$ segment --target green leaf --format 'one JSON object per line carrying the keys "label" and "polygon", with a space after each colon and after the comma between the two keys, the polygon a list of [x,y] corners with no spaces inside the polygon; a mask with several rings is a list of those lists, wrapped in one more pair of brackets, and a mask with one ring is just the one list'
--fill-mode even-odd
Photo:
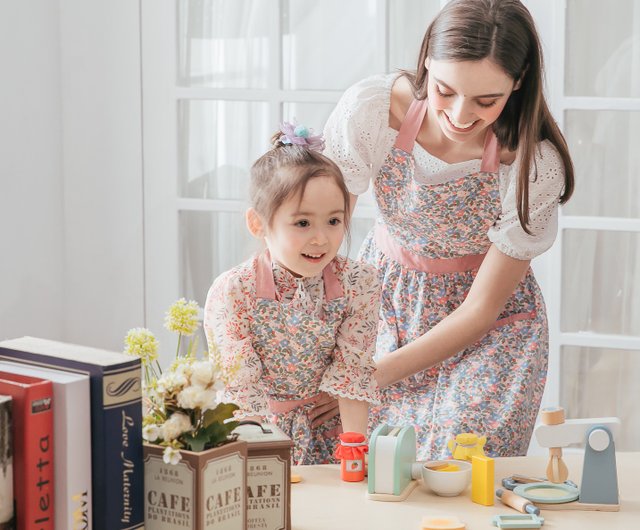
{"label": "green leaf", "polygon": [[184,439],[191,450],[196,452],[215,447],[229,441],[229,436],[233,430],[237,427],[238,422],[232,422],[222,423],[216,422],[205,428],[200,430],[198,434],[194,436],[185,434]]}
{"label": "green leaf", "polygon": [[233,412],[239,408],[237,405],[229,403],[219,403],[215,409],[208,410],[204,413],[203,424],[206,429],[211,425],[217,423],[222,424],[226,420],[233,417]]}
{"label": "green leaf", "polygon": [[191,451],[198,452],[203,451],[209,441],[209,434],[204,430],[195,436],[187,435],[184,436],[185,442],[188,446]]}

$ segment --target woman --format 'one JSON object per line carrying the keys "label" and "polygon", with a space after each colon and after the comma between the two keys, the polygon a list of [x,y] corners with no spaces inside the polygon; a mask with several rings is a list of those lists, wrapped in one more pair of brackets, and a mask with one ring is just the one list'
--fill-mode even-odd
{"label": "woman", "polygon": [[327,154],[341,167],[354,201],[372,182],[380,216],[362,248],[360,258],[378,267],[382,289],[379,333],[376,350],[378,383],[385,388],[383,405],[374,413],[373,423],[413,424],[417,430],[419,458],[438,458],[448,455],[446,443],[461,431],[487,435],[486,453],[496,456],[525,455],[547,378],[548,327],[542,294],[529,266],[531,259],[551,247],[557,232],[557,204],[567,202],[573,190],[573,169],[566,143],[550,113],[542,92],[543,66],[539,39],[530,14],[518,0],[454,0],[446,5],[426,31],[415,72],[368,78],[347,90],[325,127]]}

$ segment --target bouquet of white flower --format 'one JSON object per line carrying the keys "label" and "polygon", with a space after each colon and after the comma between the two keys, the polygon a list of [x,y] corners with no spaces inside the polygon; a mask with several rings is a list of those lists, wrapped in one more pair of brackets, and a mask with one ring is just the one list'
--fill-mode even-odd
{"label": "bouquet of white flower", "polygon": [[152,332],[144,328],[131,328],[125,339],[125,353],[140,357],[144,372],[143,397],[143,437],[146,441],[164,446],[163,461],[176,465],[181,459],[180,448],[198,452],[236,440],[231,433],[238,423],[232,420],[236,405],[219,401],[218,396],[231,374],[223,370],[215,351],[210,359],[200,359],[196,358],[197,338],[189,340],[185,354],[181,352],[182,337],[192,337],[200,325],[197,319],[198,307],[197,302],[180,299],[173,304],[167,313],[164,327],[179,334],[175,358],[169,368],[163,372],[158,361],[158,342]]}

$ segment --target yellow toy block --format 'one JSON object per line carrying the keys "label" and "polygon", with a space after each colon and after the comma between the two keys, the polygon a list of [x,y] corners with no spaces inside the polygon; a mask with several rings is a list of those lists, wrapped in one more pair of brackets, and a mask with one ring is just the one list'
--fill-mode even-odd
{"label": "yellow toy block", "polygon": [[494,487],[494,459],[484,456],[474,455],[471,460],[472,462],[472,493],[471,497],[473,502],[488,506],[493,506],[495,494]]}

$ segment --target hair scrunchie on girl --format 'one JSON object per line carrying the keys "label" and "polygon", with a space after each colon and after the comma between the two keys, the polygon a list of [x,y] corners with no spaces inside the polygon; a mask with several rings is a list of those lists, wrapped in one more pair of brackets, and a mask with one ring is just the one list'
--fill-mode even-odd
{"label": "hair scrunchie on girl", "polygon": [[325,147],[325,142],[321,134],[315,135],[312,134],[313,130],[303,125],[296,125],[295,123],[283,122],[280,127],[280,134],[276,139],[275,144],[276,146],[297,145],[304,146],[311,150],[322,152]]}

